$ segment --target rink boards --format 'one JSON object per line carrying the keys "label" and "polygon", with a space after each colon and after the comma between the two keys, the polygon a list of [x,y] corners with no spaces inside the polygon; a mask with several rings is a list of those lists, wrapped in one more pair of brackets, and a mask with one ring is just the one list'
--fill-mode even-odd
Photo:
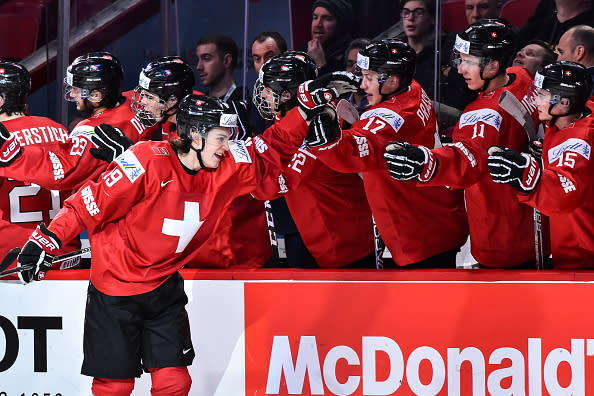
{"label": "rink boards", "polygon": [[[334,271],[211,271],[185,270],[184,274],[193,341],[197,356],[190,370],[193,381],[191,396],[266,395],[526,395],[594,395],[594,283],[594,273],[516,272],[465,270],[447,271],[338,272]],[[82,332],[88,272],[72,270],[50,273],[47,280],[25,286],[7,282],[0,284],[0,396],[28,395],[90,395],[90,379],[79,374],[82,357]],[[149,395],[150,377],[146,374],[137,380],[134,395]]]}

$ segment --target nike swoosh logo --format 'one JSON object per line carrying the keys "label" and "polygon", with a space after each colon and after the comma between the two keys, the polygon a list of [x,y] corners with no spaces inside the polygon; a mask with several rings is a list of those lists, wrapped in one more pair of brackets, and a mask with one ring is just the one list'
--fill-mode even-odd
{"label": "nike swoosh logo", "polygon": [[161,181],[161,187],[165,187],[168,183],[173,182],[173,180],[169,180],[165,182]]}
{"label": "nike swoosh logo", "polygon": [[182,352],[184,355],[191,351],[193,349],[191,348],[187,349],[182,350]]}

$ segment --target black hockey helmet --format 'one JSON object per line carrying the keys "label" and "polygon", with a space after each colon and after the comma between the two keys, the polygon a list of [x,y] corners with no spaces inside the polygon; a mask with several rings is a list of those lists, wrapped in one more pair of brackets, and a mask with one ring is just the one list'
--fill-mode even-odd
{"label": "black hockey helmet", "polygon": [[200,137],[205,139],[210,129],[216,127],[232,128],[231,138],[235,135],[237,124],[237,116],[231,108],[224,102],[218,98],[202,95],[191,94],[184,97],[180,103],[177,118],[177,132],[180,137],[187,137],[191,139],[196,139]]}
{"label": "black hockey helmet", "polygon": [[537,88],[543,89],[551,93],[551,107],[564,98],[569,99],[569,112],[566,114],[578,114],[583,111],[586,103],[591,96],[592,88],[592,79],[587,69],[582,65],[578,63],[567,61],[559,61],[548,65],[538,71],[535,76],[534,83]]}
{"label": "black hockey helmet", "polygon": [[[504,72],[506,66],[513,55],[513,46],[514,36],[512,28],[507,21],[500,19],[485,19],[471,24],[463,31],[457,34],[453,50],[454,52],[454,60],[458,59],[458,55],[461,53],[485,59],[483,65],[494,59],[501,62],[500,73]],[[454,62],[454,66],[457,67],[459,62]]]}
{"label": "black hockey helmet", "polygon": [[26,110],[26,100],[30,92],[31,86],[31,78],[27,69],[22,65],[16,62],[8,61],[0,61],[0,94],[4,100],[2,107],[2,111],[8,113],[20,112]]}
{"label": "black hockey helmet", "polygon": [[[254,87],[252,98],[253,102],[263,118],[268,119],[274,118],[274,112],[270,105],[269,100],[273,100],[274,108],[283,113],[296,105],[296,94],[298,86],[302,83],[306,81],[315,79],[318,75],[318,70],[314,60],[308,54],[298,51],[288,51],[281,54],[276,55],[269,59],[262,67]],[[269,93],[264,94],[265,88]],[[270,98],[266,100],[263,95]]]}
{"label": "black hockey helmet", "polygon": [[[141,70],[138,85],[135,89],[133,94],[131,106],[138,119],[145,125],[149,126],[153,125],[160,119],[164,117],[168,117],[176,113],[180,100],[185,96],[192,93],[193,87],[195,83],[195,79],[193,71],[190,65],[180,57],[176,56],[161,57],[149,63]],[[147,109],[146,102],[156,102],[159,113],[152,112]],[[166,103],[171,100],[175,102],[167,108]]]}
{"label": "black hockey helmet", "polygon": [[166,100],[173,96],[180,100],[186,95],[191,94],[195,83],[195,79],[192,67],[180,57],[176,56],[165,56],[158,59],[147,64],[142,70],[139,77],[139,87],[157,95]]}
{"label": "black hockey helmet", "polygon": [[108,107],[114,107],[120,98],[121,94],[121,88],[123,77],[123,69],[119,60],[113,55],[108,52],[93,52],[88,54],[77,57],[67,69],[65,84],[65,98],[70,101],[74,100],[70,95],[73,86],[82,90],[81,97],[86,100],[93,91],[101,91],[103,95],[103,99],[99,103]]}
{"label": "black hockey helmet", "polygon": [[415,70],[416,58],[416,52],[406,43],[396,39],[385,39],[380,41],[372,42],[359,52],[357,58],[357,68],[364,70],[371,70],[378,73],[378,81],[380,85],[380,93],[382,84],[392,75],[397,75],[400,79],[400,88],[405,88],[411,85]]}

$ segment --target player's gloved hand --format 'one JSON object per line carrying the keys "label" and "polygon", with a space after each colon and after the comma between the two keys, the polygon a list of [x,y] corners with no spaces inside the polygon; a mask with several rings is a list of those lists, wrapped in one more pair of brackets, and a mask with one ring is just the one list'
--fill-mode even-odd
{"label": "player's gloved hand", "polygon": [[313,85],[309,87],[314,89],[321,88],[326,88],[333,89],[339,97],[347,93],[354,93],[359,89],[361,82],[361,78],[347,71],[336,71],[325,74],[313,80]]}
{"label": "player's gloved hand", "polygon": [[102,123],[94,128],[94,134],[91,138],[92,142],[96,144],[99,148],[90,148],[89,151],[92,156],[100,160],[111,162],[133,144],[132,140],[125,136],[121,130],[108,124]]}
{"label": "player's gloved hand", "polygon": [[542,139],[533,140],[529,142],[529,147],[528,147],[531,154],[535,157],[539,159],[542,157],[543,143],[543,139],[541,138]]}
{"label": "player's gloved hand", "polygon": [[308,133],[305,139],[305,143],[310,147],[314,147],[320,150],[328,149],[335,146],[340,141],[342,134],[337,114],[333,108],[326,106],[323,112],[315,116],[310,124]]}
{"label": "player's gloved hand", "polygon": [[28,283],[34,280],[38,281],[43,279],[47,271],[51,268],[55,253],[61,247],[61,243],[57,236],[52,232],[42,223],[41,223],[32,234],[21,250],[17,260],[17,267],[31,267],[28,269],[24,270],[19,273],[20,280],[24,283]]}
{"label": "player's gloved hand", "polygon": [[321,87],[313,80],[309,80],[299,85],[297,92],[297,99],[299,107],[305,114],[308,121],[323,111],[325,106],[333,101],[338,97],[337,92],[333,89]]}
{"label": "player's gloved hand", "polygon": [[438,167],[438,160],[430,150],[423,146],[417,146],[404,142],[391,142],[386,145],[386,152],[383,157],[386,159],[389,172],[392,178],[399,180],[407,180],[416,179],[422,182],[426,182],[432,179]]}
{"label": "player's gloved hand", "polygon": [[489,155],[488,160],[488,167],[492,178],[495,183],[508,184],[517,190],[524,193],[530,193],[536,186],[540,180],[541,172],[541,166],[540,161],[530,154],[524,153],[519,153],[511,149],[495,146],[491,146],[488,150]]}
{"label": "player's gloved hand", "polygon": [[10,133],[2,123],[0,123],[0,166],[5,167],[9,165],[20,156],[22,152],[21,147],[15,135]]}

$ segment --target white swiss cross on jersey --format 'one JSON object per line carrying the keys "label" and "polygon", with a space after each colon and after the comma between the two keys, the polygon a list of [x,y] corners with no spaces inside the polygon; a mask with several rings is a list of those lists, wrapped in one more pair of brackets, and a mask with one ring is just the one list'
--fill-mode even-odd
{"label": "white swiss cross on jersey", "polygon": [[199,203],[186,201],[185,203],[183,220],[177,220],[165,218],[163,222],[162,233],[166,235],[175,236],[179,237],[176,253],[181,253],[186,247],[205,221],[200,221]]}

